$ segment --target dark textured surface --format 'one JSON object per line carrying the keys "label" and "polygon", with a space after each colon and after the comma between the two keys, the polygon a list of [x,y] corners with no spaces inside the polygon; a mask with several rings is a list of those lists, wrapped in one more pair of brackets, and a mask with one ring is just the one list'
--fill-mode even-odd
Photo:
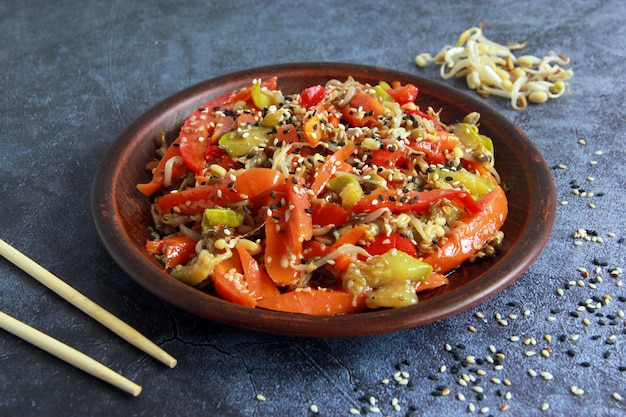
{"label": "dark textured surface", "polygon": [[[466,415],[470,402],[494,415],[625,415],[626,402],[613,399],[613,391],[626,397],[625,311],[626,288],[609,271],[626,267],[625,216],[626,184],[623,62],[626,54],[626,3],[618,1],[472,2],[456,6],[445,2],[394,3],[362,2],[285,2],[259,5],[246,2],[42,2],[0,2],[0,130],[4,147],[0,157],[0,236],[162,346],[180,361],[172,370],[136,350],[4,260],[0,260],[0,309],[91,355],[143,386],[144,392],[135,399],[4,332],[0,333],[0,415],[170,415],[311,415],[310,404],[316,404],[322,416],[349,415],[353,407],[365,413],[372,395],[384,415]],[[416,68],[413,55],[425,51],[433,53],[485,18],[487,37],[500,42],[529,40],[528,53],[540,55],[559,50],[572,58],[571,93],[555,101],[517,113],[503,99],[485,99],[533,139],[551,166],[564,165],[553,170],[560,205],[551,239],[539,260],[514,284],[485,303],[461,315],[419,328],[386,335],[344,339],[297,339],[253,333],[197,319],[155,298],[128,278],[106,253],[92,225],[89,203],[92,179],[104,151],[125,126],[164,97],[205,79],[254,66],[301,61],[338,61],[376,65],[438,79],[437,67]],[[595,231],[604,243],[585,241],[575,247],[573,233],[580,228]],[[607,295],[612,301],[572,315],[580,303]],[[409,386],[399,386],[392,377],[398,369],[409,373]],[[574,196],[571,181],[575,181],[593,197]],[[465,387],[457,383],[464,373],[478,380]],[[569,392],[572,384],[585,389],[581,397]],[[499,370],[484,360],[488,355],[504,366]],[[449,396],[432,395],[445,386],[452,390]],[[471,355],[482,363],[468,365],[464,358]],[[545,347],[553,351],[548,359],[539,353]],[[552,381],[540,377],[543,370],[553,374]],[[401,409],[396,412],[390,402],[396,397]],[[495,317],[498,313],[509,323],[504,327]],[[591,271],[586,279],[577,268]],[[472,388],[482,386],[484,398]],[[447,84],[464,89],[460,81]],[[529,368],[540,374],[531,378]]]}

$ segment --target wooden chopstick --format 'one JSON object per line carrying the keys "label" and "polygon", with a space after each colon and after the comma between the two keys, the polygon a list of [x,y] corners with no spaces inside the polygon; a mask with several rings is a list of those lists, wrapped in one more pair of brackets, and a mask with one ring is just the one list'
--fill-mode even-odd
{"label": "wooden chopstick", "polygon": [[129,393],[136,397],[140,394],[142,389],[139,385],[117,373],[104,365],[81,352],[38,330],[0,311],[0,327],[9,332],[80,369]]}
{"label": "wooden chopstick", "polygon": [[153,357],[172,368],[177,365],[177,360],[133,328],[86,297],[50,272],[0,238],[0,254],[8,260],[69,302],[105,326],[131,344]]}

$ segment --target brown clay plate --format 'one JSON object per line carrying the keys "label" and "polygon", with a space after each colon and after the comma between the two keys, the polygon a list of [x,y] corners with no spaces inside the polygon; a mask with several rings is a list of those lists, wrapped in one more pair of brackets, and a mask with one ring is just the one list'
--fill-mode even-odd
{"label": "brown clay plate", "polygon": [[[535,145],[510,121],[482,102],[447,86],[412,75],[378,67],[331,63],[297,63],[256,68],[218,77],[193,86],[159,103],[127,127],[113,143],[104,157],[96,175],[92,195],[92,214],[99,234],[106,248],[116,263],[132,278],[150,292],[164,300],[194,315],[241,328],[277,334],[313,337],[338,337],[374,334],[396,331],[431,323],[464,311],[484,301],[516,280],[536,260],[546,243],[554,222],[556,206],[555,188],[549,168]],[[458,121],[469,112],[476,111],[481,114],[481,132],[493,138],[497,169],[508,188],[509,214],[503,228],[505,235],[504,248],[496,258],[463,266],[450,275],[450,284],[420,295],[420,301],[417,305],[400,309],[389,309],[341,316],[319,317],[269,311],[242,307],[181,283],[167,274],[162,266],[144,250],[151,218],[149,214],[149,200],[135,189],[135,185],[149,179],[143,167],[154,157],[156,140],[162,131],[166,131],[169,141],[174,139],[184,121],[194,109],[215,97],[240,88],[257,78],[264,78],[278,76],[278,87],[286,94],[299,92],[305,87],[323,83],[332,78],[343,80],[350,76],[360,81],[376,84],[381,80],[416,84],[419,89],[418,104],[423,108],[429,106],[441,110],[442,120],[447,123]]]}

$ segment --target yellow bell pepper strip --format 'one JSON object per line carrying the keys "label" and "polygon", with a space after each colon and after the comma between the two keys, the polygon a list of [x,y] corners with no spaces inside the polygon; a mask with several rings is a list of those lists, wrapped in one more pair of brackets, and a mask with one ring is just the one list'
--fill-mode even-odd
{"label": "yellow bell pepper strip", "polygon": [[319,289],[309,288],[301,291],[297,290],[287,292],[276,297],[258,301],[257,306],[263,308],[276,311],[321,316],[327,316],[340,315],[358,312],[365,309],[364,296],[356,296],[344,290],[338,289]]}
{"label": "yellow bell pepper strip", "polygon": [[356,147],[353,143],[349,142],[337,150],[332,154],[326,157],[321,167],[317,170],[316,175],[310,188],[313,196],[317,196],[322,191],[337,169],[337,167],[347,159],[354,151]]}
{"label": "yellow bell pepper strip", "polygon": [[458,267],[480,248],[486,244],[501,227],[508,213],[507,198],[502,188],[499,186],[480,200],[483,210],[467,214],[461,220],[465,225],[455,230],[448,236],[446,241],[440,243],[437,251],[424,258],[424,262],[433,266],[433,270],[438,273],[446,273]]}
{"label": "yellow bell pepper strip", "polygon": [[284,178],[281,172],[266,168],[252,168],[241,172],[233,179],[228,178],[222,179],[219,183],[199,186],[191,188],[178,192],[167,194],[157,199],[155,203],[157,210],[161,213],[174,213],[184,215],[202,214],[206,208],[225,207],[230,204],[247,200],[256,203],[273,190],[284,183]]}

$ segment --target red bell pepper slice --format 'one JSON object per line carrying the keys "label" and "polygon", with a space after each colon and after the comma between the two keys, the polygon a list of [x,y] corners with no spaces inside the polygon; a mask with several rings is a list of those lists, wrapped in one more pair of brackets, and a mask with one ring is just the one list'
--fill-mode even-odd
{"label": "red bell pepper slice", "polygon": [[418,95],[418,89],[415,85],[411,84],[399,85],[395,82],[392,88],[384,90],[397,102],[402,105],[415,101]]}
{"label": "red bell pepper slice", "polygon": [[473,199],[468,191],[456,189],[440,189],[420,192],[418,191],[409,191],[405,193],[400,190],[392,190],[384,188],[380,188],[364,196],[357,202],[353,208],[354,213],[367,213],[384,207],[389,209],[393,213],[416,212],[420,213],[425,212],[429,209],[432,204],[444,199],[459,201],[471,212],[479,212],[482,208],[482,204]]}
{"label": "red bell pepper slice", "polygon": [[392,249],[396,249],[401,251],[416,258],[419,256],[415,245],[407,238],[396,232],[393,232],[388,235],[384,234],[379,234],[372,242],[365,246],[365,250],[371,255],[381,255]]}
{"label": "red bell pepper slice", "polygon": [[326,95],[326,88],[320,85],[316,85],[305,89],[301,94],[299,100],[299,104],[307,109],[314,106],[323,101]]}

